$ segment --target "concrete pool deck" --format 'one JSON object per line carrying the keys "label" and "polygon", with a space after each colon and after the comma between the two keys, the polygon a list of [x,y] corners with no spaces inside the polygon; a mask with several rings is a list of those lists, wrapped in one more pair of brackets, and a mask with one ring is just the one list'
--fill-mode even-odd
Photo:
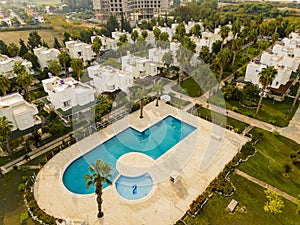
{"label": "concrete pool deck", "polygon": [[[156,187],[152,193],[145,199],[131,203],[122,199],[117,192],[113,184],[103,190],[103,198],[104,224],[111,225],[121,225],[142,224],[146,225],[173,224],[183,216],[191,203],[223,169],[225,165],[233,158],[243,144],[248,141],[245,137],[215,125],[200,118],[172,107],[161,102],[159,107],[155,107],[155,101],[144,107],[144,119],[139,119],[139,111],[133,113],[102,130],[64,150],[52,158],[41,170],[37,176],[37,180],[34,186],[34,194],[39,206],[47,213],[55,217],[65,219],[69,218],[74,221],[84,221],[88,224],[100,224],[96,217],[97,207],[95,194],[83,195],[75,194],[66,189],[62,181],[64,171],[74,160],[115,135],[129,126],[141,131],[167,116],[170,115],[198,128],[158,159],[153,161],[145,159],[145,165],[135,168],[139,164],[138,159],[144,160],[138,153],[136,157],[131,155],[120,161],[118,167],[122,168],[122,173],[130,174],[148,172],[152,177]],[[181,178],[174,184],[169,181],[169,176],[175,171],[179,172]]]}

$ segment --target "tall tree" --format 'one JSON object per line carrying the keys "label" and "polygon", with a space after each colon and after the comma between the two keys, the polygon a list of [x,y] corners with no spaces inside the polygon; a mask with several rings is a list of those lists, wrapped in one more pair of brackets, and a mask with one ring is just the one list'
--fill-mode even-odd
{"label": "tall tree", "polygon": [[22,58],[28,51],[28,49],[26,45],[25,44],[24,40],[20,39],[19,38],[20,50],[19,54]]}
{"label": "tall tree", "polygon": [[164,87],[162,83],[160,82],[154,82],[152,90],[156,93],[156,104],[157,108],[159,105],[158,101],[159,99],[159,95],[162,94],[162,93],[164,89]]}
{"label": "tall tree", "polygon": [[37,56],[33,53],[28,51],[23,57],[25,59],[31,62],[32,64],[33,69],[38,70],[40,66],[38,60]]}
{"label": "tall tree", "polygon": [[77,74],[78,81],[80,81],[81,77],[81,73],[84,68],[84,65],[82,59],[72,58],[71,61],[71,67],[73,71]]}
{"label": "tall tree", "polygon": [[0,41],[0,54],[8,55],[7,45],[1,40]]}
{"label": "tall tree", "polygon": [[59,49],[62,47],[57,38],[58,37],[54,37],[54,48]]}
{"label": "tall tree", "polygon": [[64,37],[63,42],[65,45],[65,42],[70,41],[71,36],[70,33],[66,32],[65,31],[63,35]]}
{"label": "tall tree", "polygon": [[95,51],[97,58],[99,57],[101,48],[102,47],[102,43],[101,39],[97,36],[96,35],[95,39],[94,39],[92,44],[91,47],[94,53]]}
{"label": "tall tree", "polygon": [[12,159],[13,157],[12,150],[11,152],[10,139],[10,135],[12,132],[13,126],[12,122],[8,120],[5,116],[1,116],[0,119],[0,138],[5,140],[6,151],[8,152],[10,158]]}
{"label": "tall tree", "polygon": [[0,74],[0,90],[1,90],[3,95],[5,96],[7,92],[10,88],[11,87],[9,79],[4,75],[2,74]]}
{"label": "tall tree", "polygon": [[200,54],[199,52],[199,57],[206,63],[208,63],[210,58],[210,51],[208,46],[203,46],[201,49]]}
{"label": "tall tree", "polygon": [[107,163],[100,160],[95,160],[97,161],[89,166],[89,170],[91,174],[88,174],[84,175],[84,179],[86,183],[86,187],[88,188],[91,186],[96,186],[95,193],[97,196],[97,200],[98,210],[97,217],[101,218],[105,215],[102,211],[102,201],[103,203],[102,195],[102,191],[103,183],[111,184],[112,183],[110,179],[111,179],[112,175],[111,174],[112,169],[110,165],[110,164]]}
{"label": "tall tree", "polygon": [[65,51],[61,51],[59,55],[58,56],[59,61],[62,66],[64,67],[65,73],[66,75],[67,71],[67,65],[70,64],[71,60],[71,58],[69,54]]}
{"label": "tall tree", "polygon": [[148,31],[147,30],[143,30],[141,33],[141,36],[143,36],[145,40],[147,39],[148,35]]}
{"label": "tall tree", "polygon": [[198,37],[202,36],[201,35],[201,26],[198,24],[196,24],[191,28],[190,33],[190,34],[194,35]]}
{"label": "tall tree", "polygon": [[51,60],[49,63],[48,68],[48,70],[56,76],[60,76],[59,75],[62,70],[62,67],[60,63],[59,62],[55,60]]}
{"label": "tall tree", "polygon": [[167,67],[168,69],[170,65],[174,62],[174,58],[172,52],[170,51],[166,52],[165,52],[162,58],[162,60]]}
{"label": "tall tree", "polygon": [[105,23],[105,27],[108,32],[108,36],[111,36],[111,33],[115,31],[115,30],[119,30],[120,27],[117,19],[116,16],[112,15],[110,15],[109,20],[108,18],[106,25]]}
{"label": "tall tree", "polygon": [[265,94],[265,91],[268,86],[271,85],[277,74],[278,73],[276,69],[272,66],[267,66],[267,67],[262,69],[258,76],[259,76],[259,82],[261,83],[262,87],[262,92],[261,92],[259,101],[255,115],[256,117],[258,114],[262,104],[262,100]]}
{"label": "tall tree", "polygon": [[147,93],[146,89],[141,87],[142,88],[138,88],[136,94],[136,98],[139,99],[140,103],[140,118],[143,118],[143,111],[144,103],[144,99],[147,94]]}
{"label": "tall tree", "polygon": [[25,92],[25,99],[29,101],[31,100],[30,97],[29,87],[30,87],[33,82],[33,78],[31,74],[30,75],[27,71],[23,71],[19,74],[18,75],[16,79],[16,82],[18,86],[23,88]]}
{"label": "tall tree", "polygon": [[300,80],[299,82],[300,76],[300,65],[297,70],[298,75],[298,79],[299,85],[296,95],[291,108],[290,111],[291,112],[293,111],[295,107],[298,100],[299,100],[300,94]]}
{"label": "tall tree", "polygon": [[18,46],[14,43],[10,43],[7,47],[7,50],[9,57],[16,57],[19,53],[20,50]]}
{"label": "tall tree", "polygon": [[220,51],[216,56],[216,62],[219,67],[220,71],[219,73],[219,77],[218,90],[219,88],[223,77],[223,73],[224,67],[228,64],[226,63],[230,62],[230,51],[228,49],[224,49]]}
{"label": "tall tree", "polygon": [[139,35],[137,30],[133,30],[131,34],[131,38],[133,41],[135,43]]}
{"label": "tall tree", "polygon": [[128,43],[127,35],[126,34],[122,34],[119,39],[117,45],[120,46],[124,45],[124,44]]}
{"label": "tall tree", "polygon": [[235,38],[240,32],[241,30],[241,21],[238,19],[236,19],[233,23],[232,27],[232,31]]}
{"label": "tall tree", "polygon": [[234,39],[232,43],[233,56],[232,65],[233,67],[236,57],[237,53],[239,52],[243,44],[243,40],[242,39],[238,37],[239,38]]}
{"label": "tall tree", "polygon": [[156,41],[158,41],[161,33],[161,30],[157,27],[155,27],[153,31],[154,36]]}
{"label": "tall tree", "polygon": [[38,33],[37,31],[33,31],[29,33],[28,42],[28,46],[31,51],[33,51],[33,49],[37,47],[42,46],[42,42],[41,37]]}
{"label": "tall tree", "polygon": [[13,70],[14,74],[18,75],[17,76],[26,71],[26,67],[24,65],[23,66],[21,62],[19,62],[15,63],[15,65],[13,66]]}
{"label": "tall tree", "polygon": [[220,31],[220,35],[222,39],[221,50],[223,49],[224,42],[225,40],[228,36],[230,30],[228,26],[224,25],[226,26],[222,26]]}

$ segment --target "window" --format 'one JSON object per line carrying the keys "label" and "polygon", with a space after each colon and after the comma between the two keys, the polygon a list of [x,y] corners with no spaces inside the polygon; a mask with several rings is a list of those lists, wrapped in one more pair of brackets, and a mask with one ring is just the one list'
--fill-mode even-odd
{"label": "window", "polygon": [[64,107],[69,107],[70,105],[69,106],[69,101],[65,101],[67,102],[63,102]]}

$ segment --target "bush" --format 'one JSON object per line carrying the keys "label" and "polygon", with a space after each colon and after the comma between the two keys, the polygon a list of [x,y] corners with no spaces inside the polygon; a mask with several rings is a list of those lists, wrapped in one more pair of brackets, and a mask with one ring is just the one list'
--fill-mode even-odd
{"label": "bush", "polygon": [[233,106],[232,109],[232,111],[237,112],[239,111],[239,108],[235,106]]}
{"label": "bush", "polygon": [[277,137],[281,134],[277,131],[274,131],[272,134],[276,137]]}
{"label": "bush", "polygon": [[17,170],[18,168],[17,164],[16,166],[15,164],[13,167],[14,170]]}
{"label": "bush", "polygon": [[254,154],[255,152],[255,148],[253,147],[251,142],[247,142],[242,148],[238,156],[240,156],[238,157],[244,160],[249,156]]}
{"label": "bush", "polygon": [[28,212],[27,211],[21,214],[21,220],[20,218],[21,222],[22,223],[28,219]]}
{"label": "bush", "polygon": [[29,166],[20,166],[19,169],[24,173],[25,173],[29,170]]}
{"label": "bush", "polygon": [[193,215],[194,214],[199,211],[202,207],[205,201],[206,201],[206,197],[203,195],[199,195],[190,205],[190,211]]}
{"label": "bush", "polygon": [[18,191],[23,192],[24,192],[25,188],[25,184],[23,183],[22,183],[18,185]]}
{"label": "bush", "polygon": [[285,173],[289,173],[291,170],[291,166],[288,164],[286,164],[285,163],[284,168]]}

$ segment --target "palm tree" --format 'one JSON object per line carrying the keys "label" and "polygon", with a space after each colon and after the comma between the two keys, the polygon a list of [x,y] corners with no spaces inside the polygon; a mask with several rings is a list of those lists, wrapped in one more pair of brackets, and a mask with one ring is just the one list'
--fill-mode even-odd
{"label": "palm tree", "polygon": [[94,52],[95,52],[98,59],[100,52],[102,46],[102,42],[100,38],[97,36],[96,36],[92,43],[91,48],[93,51]]}
{"label": "palm tree", "polygon": [[233,56],[232,65],[233,67],[236,57],[236,55],[240,50],[243,44],[243,40],[242,39],[238,37],[239,38],[234,39],[232,43]]}
{"label": "palm tree", "polygon": [[131,34],[131,38],[133,41],[135,43],[139,35],[137,31],[138,30],[133,30]]}
{"label": "palm tree", "polygon": [[65,51],[61,51],[59,55],[58,56],[59,63],[64,67],[65,73],[67,73],[67,65],[71,60],[71,58],[69,54]]}
{"label": "palm tree", "polygon": [[163,84],[160,82],[154,82],[152,90],[155,92],[156,92],[156,105],[158,108],[159,104],[158,105],[159,94],[160,94],[162,93],[164,88],[163,89]]}
{"label": "palm tree", "polygon": [[262,85],[262,92],[261,92],[259,101],[255,115],[256,117],[261,107],[263,96],[264,98],[265,91],[268,86],[271,85],[277,74],[278,73],[276,69],[272,66],[267,66],[267,67],[262,69],[262,70],[259,74],[259,81]]}
{"label": "palm tree", "polygon": [[226,26],[222,26],[220,31],[220,35],[222,39],[221,50],[223,49],[224,42],[229,33],[230,29],[229,27],[225,25]]}
{"label": "palm tree", "polygon": [[146,89],[144,88],[138,88],[136,93],[136,97],[140,100],[140,118],[143,118],[143,111],[144,103],[144,99],[147,93]]}
{"label": "palm tree", "polygon": [[14,64],[13,69],[14,74],[18,75],[17,76],[26,71],[26,67],[23,65],[21,64],[23,63],[18,62]]}
{"label": "palm tree", "polygon": [[6,144],[6,150],[8,153],[10,158],[12,159],[13,156],[12,153],[10,145],[10,135],[12,132],[13,126],[12,122],[8,120],[5,116],[1,116],[3,117],[0,117],[0,138],[5,140]]}
{"label": "palm tree", "polygon": [[173,55],[172,55],[171,51],[167,51],[169,52],[165,52],[162,58],[162,60],[167,67],[168,69],[169,67],[174,61]]}
{"label": "palm tree", "polygon": [[71,67],[73,71],[77,74],[78,81],[80,81],[81,75],[81,73],[84,68],[83,60],[78,58],[72,58],[71,61]]}
{"label": "palm tree", "polygon": [[112,177],[111,173],[112,169],[109,163],[103,162],[100,160],[96,160],[96,162],[91,164],[89,167],[89,171],[93,174],[88,174],[84,175],[84,179],[86,183],[86,187],[88,188],[93,185],[94,186],[96,186],[95,193],[97,196],[98,211],[97,218],[101,218],[105,215],[102,211],[102,201],[103,203],[102,196],[102,192],[103,182],[106,182],[107,184],[111,184],[110,178]]}
{"label": "palm tree", "polygon": [[9,79],[3,74],[1,74],[0,77],[0,89],[5,97],[7,90],[9,90],[11,86],[10,83]]}
{"label": "palm tree", "polygon": [[219,66],[220,70],[219,78],[218,89],[219,89],[221,81],[222,81],[223,71],[224,67],[226,66],[230,59],[230,51],[227,49],[223,49],[225,50],[221,50],[217,55],[216,58],[216,62]]}
{"label": "palm tree", "polygon": [[32,75],[30,75],[27,71],[23,71],[22,73],[17,76],[16,81],[16,82],[18,86],[23,88],[25,92],[25,99],[30,101],[30,97],[29,88],[33,82],[33,78]]}

